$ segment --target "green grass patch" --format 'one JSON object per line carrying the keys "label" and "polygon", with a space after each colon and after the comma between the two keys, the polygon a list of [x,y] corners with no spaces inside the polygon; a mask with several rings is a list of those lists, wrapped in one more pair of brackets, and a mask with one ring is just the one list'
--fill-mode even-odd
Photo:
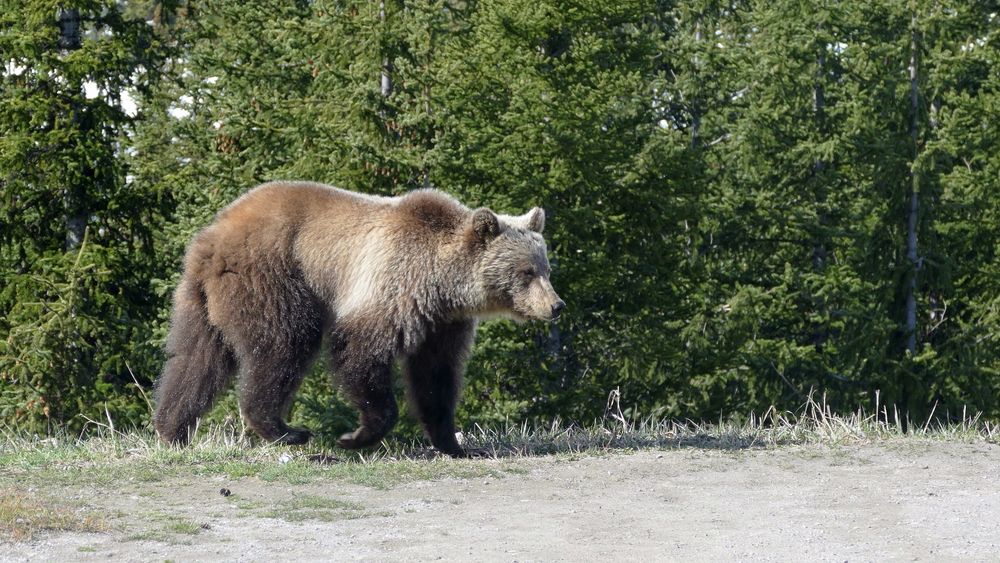
{"label": "green grass patch", "polygon": [[187,543],[189,536],[197,535],[205,529],[202,524],[191,519],[160,511],[156,511],[144,517],[148,522],[148,527],[140,531],[128,535],[126,539],[134,541],[155,541],[167,543]]}
{"label": "green grass patch", "polygon": [[290,522],[296,522],[310,520],[330,521],[359,518],[365,516],[364,507],[360,504],[317,495],[302,494],[294,496],[290,499],[277,503],[274,507],[260,513],[261,517],[280,519]]}
{"label": "green grass patch", "polygon": [[506,474],[525,472],[514,460],[501,460],[488,463],[478,463],[468,460],[457,460],[441,457],[431,459],[393,458],[384,458],[365,460],[351,460],[344,463],[330,464],[317,464],[308,460],[308,455],[287,463],[268,466],[255,475],[263,481],[293,484],[304,484],[330,480],[340,480],[377,489],[388,489],[408,482],[447,479],[465,479],[485,477],[500,477]]}

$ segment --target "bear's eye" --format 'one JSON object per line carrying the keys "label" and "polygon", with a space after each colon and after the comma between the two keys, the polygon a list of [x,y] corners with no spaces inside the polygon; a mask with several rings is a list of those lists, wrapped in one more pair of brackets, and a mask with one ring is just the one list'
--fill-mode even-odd
{"label": "bear's eye", "polygon": [[532,268],[525,268],[519,271],[519,275],[523,278],[529,279],[535,277],[535,270]]}

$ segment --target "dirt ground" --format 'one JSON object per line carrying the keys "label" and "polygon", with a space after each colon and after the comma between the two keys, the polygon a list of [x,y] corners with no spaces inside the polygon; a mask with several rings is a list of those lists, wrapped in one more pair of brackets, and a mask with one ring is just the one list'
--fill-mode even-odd
{"label": "dirt ground", "polygon": [[[113,489],[80,492],[87,505],[127,521],[131,514],[159,514],[106,533],[50,533],[24,543],[0,546],[1,560],[180,560],[290,561],[297,560],[595,561],[599,560],[680,561],[752,560],[757,561],[987,561],[1000,559],[1000,446],[986,443],[966,444],[935,441],[902,441],[869,445],[831,446],[815,445],[752,450],[677,449],[614,454],[534,457],[515,461],[516,471],[490,477],[415,481],[381,490],[334,480],[295,485],[242,478],[209,477],[143,484],[153,490]],[[455,463],[500,464],[494,460],[474,460]],[[223,486],[233,493],[228,498],[219,494]]]}

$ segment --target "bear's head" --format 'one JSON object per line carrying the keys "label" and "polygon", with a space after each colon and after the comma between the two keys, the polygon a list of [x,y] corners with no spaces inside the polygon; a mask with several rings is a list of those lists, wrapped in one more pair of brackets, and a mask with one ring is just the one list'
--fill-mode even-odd
{"label": "bear's head", "polygon": [[546,245],[542,235],[545,219],[544,210],[536,207],[523,216],[497,215],[488,209],[482,208],[472,212],[470,231],[480,250],[476,271],[486,297],[484,315],[500,315],[519,320],[554,320],[566,306],[553,289],[549,279],[551,270],[547,256]]}

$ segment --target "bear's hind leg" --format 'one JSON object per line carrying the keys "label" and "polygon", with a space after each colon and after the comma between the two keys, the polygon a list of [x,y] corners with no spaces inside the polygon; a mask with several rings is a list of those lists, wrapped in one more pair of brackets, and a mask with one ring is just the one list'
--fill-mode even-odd
{"label": "bear's hind leg", "polygon": [[301,444],[310,440],[311,434],[307,429],[290,427],[285,421],[289,413],[295,394],[315,356],[321,340],[320,320],[318,314],[310,314],[309,309],[300,309],[296,315],[288,315],[298,323],[279,324],[268,327],[256,338],[248,339],[237,348],[240,352],[240,378],[238,386],[240,411],[247,424],[259,435],[266,440],[286,444]]}
{"label": "bear's hind leg", "polygon": [[[308,430],[289,427],[286,421],[294,396],[320,345],[324,315],[322,305],[304,284],[293,267],[272,255],[258,251],[254,253],[255,244],[252,240],[225,256],[226,263],[235,264],[236,271],[212,278],[212,289],[216,298],[216,320],[234,350],[239,366],[238,392],[239,408],[244,420],[259,436],[268,441],[289,444],[303,444],[312,436]],[[240,264],[257,264],[253,267],[240,268]]]}
{"label": "bear's hind leg", "polygon": [[265,440],[287,444],[303,444],[311,438],[311,433],[306,429],[290,427],[285,420],[289,413],[292,402],[313,357],[314,349],[319,343],[318,333],[310,342],[298,342],[299,346],[283,348],[284,354],[274,351],[256,354],[251,365],[243,366],[239,388],[239,400],[241,413],[250,427]]}
{"label": "bear's hind leg", "polygon": [[461,385],[462,374],[474,334],[474,321],[460,321],[436,328],[417,351],[407,356],[403,364],[410,400],[425,431],[432,444],[437,450],[455,457],[464,457],[466,453],[456,439],[454,418]]}

